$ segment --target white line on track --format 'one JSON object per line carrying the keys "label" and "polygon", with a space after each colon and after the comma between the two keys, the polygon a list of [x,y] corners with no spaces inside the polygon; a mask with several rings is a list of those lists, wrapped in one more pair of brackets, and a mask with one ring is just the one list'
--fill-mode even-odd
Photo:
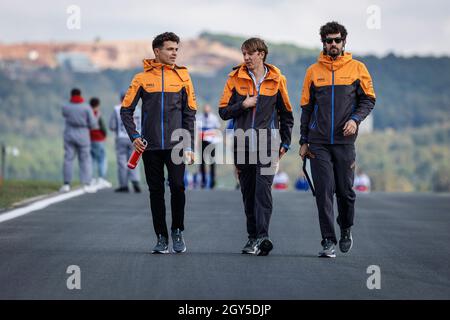
{"label": "white line on track", "polygon": [[27,206],[9,211],[0,215],[0,223],[25,215],[37,210],[40,210],[47,207],[52,204],[60,202],[85,194],[85,192],[83,189],[80,189],[62,194],[35,202]]}

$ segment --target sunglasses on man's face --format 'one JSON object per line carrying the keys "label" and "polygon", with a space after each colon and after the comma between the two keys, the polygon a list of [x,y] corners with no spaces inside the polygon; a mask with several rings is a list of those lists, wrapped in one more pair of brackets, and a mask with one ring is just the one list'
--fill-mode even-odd
{"label": "sunglasses on man's face", "polygon": [[324,41],[325,42],[328,44],[332,44],[333,42],[333,41],[337,44],[341,43],[344,39],[339,37],[335,38],[325,38]]}

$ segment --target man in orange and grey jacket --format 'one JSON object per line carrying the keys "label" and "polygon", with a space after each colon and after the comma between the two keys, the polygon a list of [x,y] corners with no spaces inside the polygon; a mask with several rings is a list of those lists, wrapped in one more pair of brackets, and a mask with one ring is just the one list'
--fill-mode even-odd
{"label": "man in orange and grey jacket", "polygon": [[[142,153],[146,178],[150,193],[150,203],[154,227],[157,237],[157,243],[151,253],[168,253],[168,232],[166,222],[166,212],[164,196],[165,187],[164,164],[167,168],[171,197],[171,206],[172,218],[171,233],[173,244],[172,251],[176,253],[186,252],[186,247],[183,236],[184,224],[185,192],[184,177],[185,168],[184,161],[191,165],[194,161],[194,133],[196,102],[193,85],[187,69],[176,65],[175,61],[177,56],[179,41],[179,37],[173,33],[167,32],[156,36],[152,43],[155,59],[144,60],[144,71],[135,75],[122,103],[120,114],[126,130],[136,150]],[[141,133],[137,132],[133,117],[136,104],[142,99],[142,120]],[[176,129],[181,129],[186,134],[177,136]],[[143,138],[148,142],[146,147]],[[185,159],[180,162],[176,159]]]}
{"label": "man in orange and grey jacket", "polygon": [[345,27],[336,22],[330,22],[321,27],[320,32],[323,48],[317,62],[308,68],[304,80],[301,101],[301,124],[300,155],[303,159],[310,158],[313,180],[316,192],[316,202],[318,207],[320,228],[322,237],[322,249],[319,253],[319,257],[335,257],[335,246],[337,242],[334,226],[333,201],[335,193],[339,212],[337,222],[341,230],[339,245],[340,251],[346,253],[351,249],[353,242],[351,231],[354,218],[355,193],[353,187],[355,164],[355,141],[357,136],[359,124],[367,117],[374,107],[375,103],[375,95],[370,74],[363,63],[353,59],[351,54],[344,51],[347,34]]}
{"label": "man in orange and grey jacket", "polygon": [[244,63],[234,68],[229,75],[220,103],[219,114],[223,120],[233,119],[235,136],[234,143],[234,153],[235,165],[238,173],[247,221],[248,240],[241,252],[245,254],[267,255],[273,249],[273,244],[269,237],[269,223],[272,212],[272,201],[271,188],[275,172],[279,159],[286,153],[290,146],[293,121],[292,109],[289,99],[287,90],[286,79],[275,66],[265,63],[268,53],[268,48],[262,39],[252,38],[245,41],[241,47],[244,59]]}

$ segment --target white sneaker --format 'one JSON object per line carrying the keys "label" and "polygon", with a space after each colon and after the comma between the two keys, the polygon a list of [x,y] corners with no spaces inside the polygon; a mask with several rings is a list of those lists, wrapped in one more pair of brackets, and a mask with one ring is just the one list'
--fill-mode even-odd
{"label": "white sneaker", "polygon": [[111,188],[112,186],[112,184],[108,181],[102,178],[98,178],[97,183],[100,188]]}
{"label": "white sneaker", "polygon": [[97,188],[92,184],[88,184],[83,186],[83,190],[87,193],[93,193],[97,192]]}
{"label": "white sneaker", "polygon": [[65,184],[60,188],[59,192],[68,192],[72,189],[71,188],[69,184]]}

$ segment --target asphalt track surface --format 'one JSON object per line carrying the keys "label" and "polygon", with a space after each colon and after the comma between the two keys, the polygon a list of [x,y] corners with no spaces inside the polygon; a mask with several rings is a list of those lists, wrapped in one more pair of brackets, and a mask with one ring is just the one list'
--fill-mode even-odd
{"label": "asphalt track surface", "polygon": [[[450,195],[422,194],[389,194],[377,193],[358,195],[355,225],[353,229],[354,245],[349,255],[338,252],[335,259],[318,258],[317,253],[320,248],[320,235],[314,199],[310,193],[273,192],[274,208],[269,233],[274,243],[274,250],[266,257],[242,255],[240,251],[246,240],[245,221],[240,191],[187,191],[185,237],[188,251],[183,254],[151,255],[151,250],[156,242],[149,209],[148,193],[136,194],[115,194],[111,189],[76,197],[0,224],[0,299],[257,299],[450,299]],[[66,272],[69,265],[79,265],[81,289],[68,290],[67,280],[71,275]],[[371,275],[366,271],[371,264],[380,267],[380,289],[368,289],[367,280]],[[166,189],[167,219],[170,227],[169,191]]]}

